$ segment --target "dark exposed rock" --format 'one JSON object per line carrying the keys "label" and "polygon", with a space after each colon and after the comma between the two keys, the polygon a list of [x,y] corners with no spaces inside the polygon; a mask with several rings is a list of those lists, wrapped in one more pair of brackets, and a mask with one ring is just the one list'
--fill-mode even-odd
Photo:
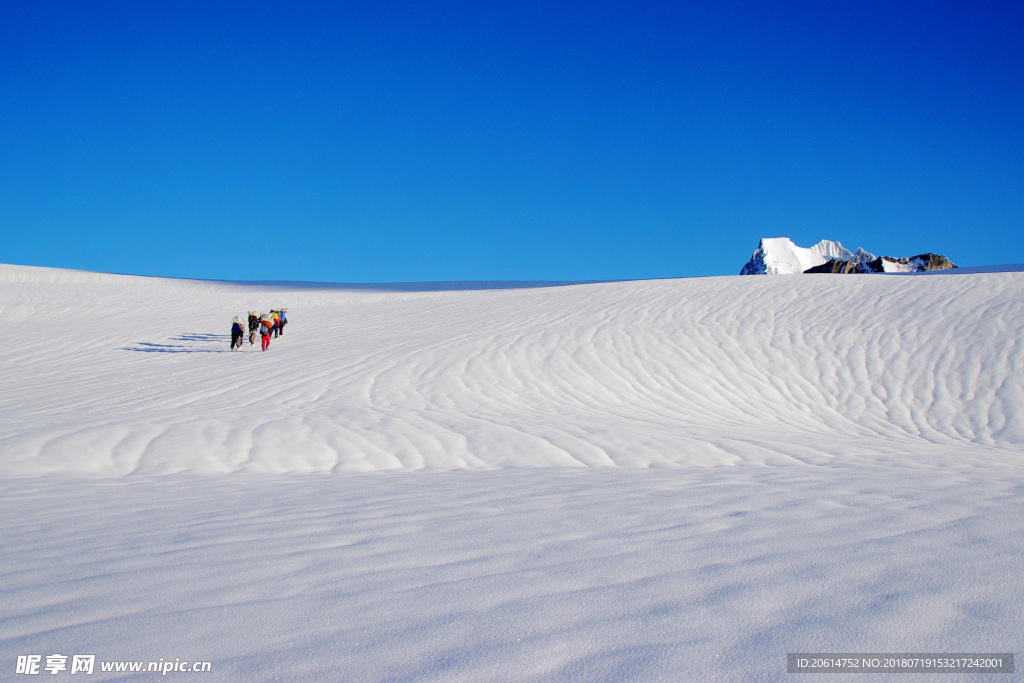
{"label": "dark exposed rock", "polygon": [[863,262],[844,260],[832,260],[804,271],[806,273],[834,273],[839,274],[862,273],[899,272],[920,272],[956,268],[957,266],[944,256],[931,253],[927,253],[907,258],[886,256]]}
{"label": "dark exposed rock", "polygon": [[893,269],[898,270],[906,270],[910,272],[918,272],[956,268],[953,263],[943,256],[931,253],[926,253],[908,258],[884,257],[877,259],[869,264],[875,272],[888,272],[894,268],[887,269],[883,261],[887,261],[891,264],[899,264]]}
{"label": "dark exposed rock", "polygon": [[832,260],[822,264],[808,269],[803,272],[808,273],[821,273],[844,274],[867,272],[872,272],[858,261],[842,260]]}

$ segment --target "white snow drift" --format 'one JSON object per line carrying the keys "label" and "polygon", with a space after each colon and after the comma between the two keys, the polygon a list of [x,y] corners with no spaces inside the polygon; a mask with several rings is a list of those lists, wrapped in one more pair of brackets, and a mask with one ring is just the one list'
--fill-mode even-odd
{"label": "white snow drift", "polygon": [[[971,454],[1005,458],[1024,444],[1021,330],[1024,309],[1023,276],[819,278],[780,281],[726,277],[508,290],[414,292],[251,286],[138,278],[4,267],[1,314],[5,331],[0,473],[159,474],[175,472],[285,472],[574,466],[664,466],[809,463],[900,458],[926,466]],[[235,313],[288,304],[292,325],[267,351],[228,352],[228,329]]]}
{"label": "white snow drift", "polygon": [[[1023,642],[1024,272],[778,278],[728,277],[506,289],[216,283],[0,266],[0,539],[0,673],[13,674],[18,655],[94,653],[99,661],[181,659],[213,662],[203,679],[412,680],[768,680],[785,678],[786,652],[1019,651]],[[228,351],[232,316],[286,305],[291,325],[267,350]]]}

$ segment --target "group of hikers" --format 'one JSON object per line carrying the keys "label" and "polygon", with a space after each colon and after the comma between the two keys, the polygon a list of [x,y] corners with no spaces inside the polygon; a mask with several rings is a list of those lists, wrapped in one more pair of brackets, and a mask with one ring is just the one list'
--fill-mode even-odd
{"label": "group of hikers", "polygon": [[[287,323],[286,308],[277,310],[273,310],[266,314],[250,311],[248,315],[248,323],[249,341],[251,346],[255,344],[255,339],[258,331],[261,338],[263,352],[269,348],[271,336],[276,337],[284,334],[284,329]],[[231,332],[231,350],[241,349],[244,337],[246,324],[240,316],[234,316]]]}

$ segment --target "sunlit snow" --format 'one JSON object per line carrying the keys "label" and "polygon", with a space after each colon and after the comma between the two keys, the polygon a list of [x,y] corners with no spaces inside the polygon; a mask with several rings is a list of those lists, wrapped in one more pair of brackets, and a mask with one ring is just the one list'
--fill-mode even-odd
{"label": "sunlit snow", "polygon": [[[784,680],[787,652],[1015,652],[1024,642],[1024,272],[777,278],[722,277],[549,286],[362,286],[202,282],[0,265],[0,677],[13,678],[18,655],[94,653],[98,660],[186,659],[213,663],[201,680]],[[231,317],[287,306],[290,324],[268,351],[228,349]]]}

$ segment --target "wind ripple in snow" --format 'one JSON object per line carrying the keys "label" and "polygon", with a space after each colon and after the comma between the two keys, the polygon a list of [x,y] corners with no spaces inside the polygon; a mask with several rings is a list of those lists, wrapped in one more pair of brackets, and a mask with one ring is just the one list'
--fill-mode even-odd
{"label": "wind ripple in snow", "polygon": [[[801,463],[832,464],[853,460],[975,464],[1020,455],[1024,439],[1021,327],[1024,323],[1024,273],[903,276],[747,278],[731,277],[595,284],[531,289],[460,291],[380,291],[179,281],[1,266],[0,320],[8,334],[0,359],[4,382],[0,389],[0,472],[15,475],[62,473],[284,472],[531,467],[642,467]],[[268,351],[228,352],[226,329],[232,316],[287,305],[292,323]]]}

